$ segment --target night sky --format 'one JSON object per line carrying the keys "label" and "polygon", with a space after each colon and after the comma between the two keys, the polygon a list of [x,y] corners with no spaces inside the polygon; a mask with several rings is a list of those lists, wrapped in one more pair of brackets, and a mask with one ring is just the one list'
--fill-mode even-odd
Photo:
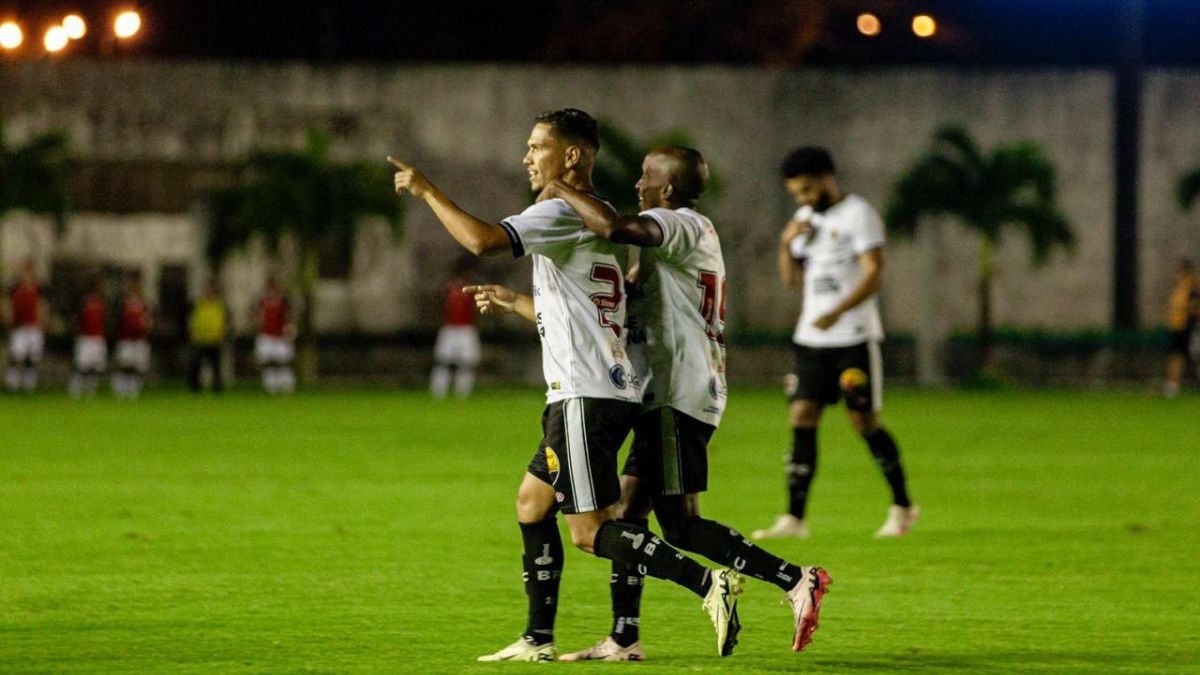
{"label": "night sky", "polygon": [[[1116,60],[1122,6],[1133,0],[663,0],[511,0],[490,3],[400,0],[390,3],[325,0],[154,0],[140,3],[117,0],[0,0],[0,20],[16,17],[24,24],[27,38],[21,57],[40,56],[40,36],[46,25],[69,11],[81,11],[89,21],[91,34],[71,51],[96,54],[109,17],[117,7],[136,7],[143,13],[145,30],[125,54],[173,58],[294,59],[317,61],[494,61],[554,63],[718,63],[794,67],[809,64],[868,66],[917,63],[1000,65],[1105,65]],[[1153,64],[1200,65],[1200,0],[1145,0],[1144,59]],[[939,34],[930,40],[918,40],[907,27],[913,14],[926,11],[939,21]],[[869,10],[883,20],[883,34],[866,39],[855,30],[855,16]]]}

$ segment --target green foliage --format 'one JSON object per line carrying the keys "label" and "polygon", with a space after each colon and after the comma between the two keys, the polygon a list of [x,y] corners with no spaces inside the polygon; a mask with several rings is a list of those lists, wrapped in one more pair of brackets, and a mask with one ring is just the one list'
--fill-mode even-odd
{"label": "green foliage", "polygon": [[71,208],[70,187],[70,143],[65,132],[57,130],[37,134],[22,146],[7,145],[2,124],[0,124],[0,216],[11,210],[22,209],[52,217],[57,235],[65,230],[67,216]]}
{"label": "green foliage", "polygon": [[950,216],[965,226],[976,231],[993,245],[998,245],[1006,229],[1012,227],[1024,232],[1031,243],[1034,264],[1046,263],[1055,249],[1073,250],[1076,242],[1074,234],[1056,202],[1056,172],[1053,164],[1035,143],[1022,141],[997,148],[989,154],[982,151],[966,129],[951,124],[935,132],[932,147],[917,159],[895,183],[885,205],[885,218],[891,231],[900,236],[913,236],[923,216]]}
{"label": "green foliage", "polygon": [[273,249],[285,234],[294,237],[304,257],[326,241],[343,242],[353,240],[358,224],[367,215],[383,215],[398,235],[401,231],[401,202],[393,194],[390,171],[385,163],[335,163],[329,159],[329,141],[327,136],[313,131],[301,151],[279,150],[253,152],[238,168],[236,184],[207,195],[209,229],[206,256],[214,266],[219,266],[227,256],[260,237]]}
{"label": "green foliage", "polygon": [[1176,192],[1177,200],[1181,208],[1186,211],[1191,208],[1194,203],[1200,195],[1200,166],[1186,173],[1179,178],[1177,185]]}
{"label": "green foliage", "polygon": [[[682,130],[672,130],[660,133],[643,142],[638,140],[617,125],[606,121],[601,121],[599,126],[601,146],[593,176],[598,193],[615,207],[619,213],[634,213],[638,211],[638,199],[634,186],[640,177],[643,158],[651,150],[662,145],[673,145],[697,148],[689,134]],[[700,209],[720,199],[723,187],[720,177],[710,163],[710,179],[706,190],[699,203]]]}
{"label": "green foliage", "polygon": [[[727,660],[716,656],[711,625],[694,595],[661,580],[647,580],[642,627],[649,660],[632,666],[476,665],[475,657],[510,643],[523,629],[527,602],[520,581],[520,543],[511,499],[534,444],[543,395],[534,391],[487,391],[464,402],[433,402],[425,392],[303,392],[287,399],[240,391],[205,398],[152,390],[134,405],[104,396],[80,403],[60,394],[0,398],[0,671],[27,673],[544,673],[783,673],[1093,673],[1194,671],[1200,644],[1195,629],[1200,596],[1200,533],[1193,514],[1200,513],[1200,434],[1188,433],[1200,397],[1161,401],[1147,394],[888,391],[886,418],[901,447],[912,491],[926,513],[909,538],[889,542],[871,539],[887,508],[886,490],[845,415],[828,413],[821,424],[822,460],[810,502],[812,539],[770,541],[769,551],[799,564],[822,564],[834,578],[813,644],[802,655],[791,652],[791,616],[774,586],[749,579],[738,609],[743,627],[737,652]],[[713,440],[705,514],[745,532],[769,523],[785,502],[782,449],[788,424],[778,391],[731,391],[730,411]],[[568,549],[555,639],[563,651],[589,647],[609,629],[609,562]]]}

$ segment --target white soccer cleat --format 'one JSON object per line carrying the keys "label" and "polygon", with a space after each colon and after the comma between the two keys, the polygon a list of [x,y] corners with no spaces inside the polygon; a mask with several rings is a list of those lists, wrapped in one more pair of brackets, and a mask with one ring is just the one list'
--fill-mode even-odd
{"label": "white soccer cleat", "polygon": [[804,519],[798,518],[790,514],[784,514],[779,516],[769,528],[756,530],[751,535],[752,539],[757,540],[772,538],[782,538],[786,537],[805,538],[811,537],[811,533]]}
{"label": "white soccer cleat", "polygon": [[716,630],[719,656],[730,656],[737,643],[737,637],[740,630],[740,623],[737,612],[737,597],[742,591],[742,575],[731,569],[725,568],[711,572],[712,584],[702,604],[703,609],[707,612]]}
{"label": "white soccer cleat", "polygon": [[887,518],[885,522],[874,535],[877,538],[892,538],[901,537],[907,534],[920,517],[920,507],[914,504],[907,508],[897,505],[892,505],[889,509]]}
{"label": "white soccer cleat", "polygon": [[478,657],[477,661],[484,662],[513,661],[518,662],[551,662],[555,660],[557,653],[553,642],[540,645],[532,645],[525,637],[521,637],[514,643],[495,653]]}
{"label": "white soccer cleat", "polygon": [[831,578],[823,568],[812,566],[802,568],[801,578],[786,596],[785,604],[791,604],[794,621],[793,651],[802,651],[812,640],[812,635],[818,627],[819,613],[822,599],[831,583]]}
{"label": "white soccer cleat", "polygon": [[643,649],[639,641],[627,647],[620,646],[611,636],[607,636],[605,639],[588,649],[559,656],[558,660],[571,662],[576,661],[594,660],[615,662],[620,661],[644,661],[645,657]]}

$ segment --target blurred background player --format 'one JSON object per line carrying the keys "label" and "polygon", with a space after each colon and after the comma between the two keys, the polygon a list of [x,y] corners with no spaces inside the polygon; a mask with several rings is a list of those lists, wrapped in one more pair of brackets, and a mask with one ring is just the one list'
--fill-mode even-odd
{"label": "blurred background player", "polygon": [[38,280],[34,260],[28,259],[23,263],[18,280],[8,294],[10,331],[8,357],[9,364],[5,379],[6,388],[13,393],[20,390],[31,392],[37,387],[38,373],[37,369],[44,352],[44,335],[42,326],[43,306],[43,289]]}
{"label": "blurred background player", "polygon": [[96,393],[100,381],[107,367],[107,342],[105,326],[106,316],[106,302],[103,295],[103,287],[100,279],[97,275],[89,280],[88,289],[80,300],[78,315],[78,331],[75,344],[74,361],[74,368],[68,384],[68,391],[73,398],[92,396]]}
{"label": "blurred background player", "polygon": [[788,468],[789,507],[770,527],[751,534],[756,539],[787,536],[807,537],[810,533],[805,517],[806,502],[817,464],[817,429],[824,407],[844,399],[852,424],[867,444],[891,490],[893,503],[876,537],[897,537],[907,534],[919,516],[919,508],[911,504],[896,442],[878,420],[882,404],[882,364],[879,342],[884,338],[876,297],[882,285],[884,230],[882,219],[871,205],[855,194],[844,195],[836,179],[833,160],[824,148],[802,147],[791,151],[780,168],[786,188],[800,206],[781,234],[778,257],[780,278],[787,289],[803,285],[803,306],[793,337],[796,362],[794,374],[789,379],[793,447]]}
{"label": "blurred background player", "polygon": [[221,362],[221,351],[226,335],[228,315],[225,304],[219,293],[216,280],[210,278],[206,283],[202,293],[195,303],[189,319],[189,333],[192,351],[188,377],[188,386],[194,393],[202,390],[202,375],[206,363],[209,367],[213,392],[219,393],[224,389]]}
{"label": "blurred background player", "polygon": [[291,393],[295,391],[296,380],[293,364],[295,352],[292,336],[294,332],[291,303],[277,276],[271,274],[267,279],[263,293],[256,304],[258,331],[255,346],[255,358],[261,370],[263,389],[270,394]]}
{"label": "blurred background player", "polygon": [[437,337],[434,353],[435,364],[431,372],[430,383],[431,394],[436,399],[442,399],[447,395],[453,373],[455,393],[458,398],[467,398],[472,391],[475,375],[474,371],[480,360],[480,343],[478,331],[475,324],[475,303],[471,296],[463,291],[464,287],[472,283],[467,277],[464,265],[460,264],[445,287],[444,308],[444,320]]}
{"label": "blurred background player", "polygon": [[1189,369],[1189,364],[1194,369],[1200,367],[1197,361],[1200,354],[1195,353],[1200,347],[1200,328],[1200,280],[1194,261],[1185,258],[1180,260],[1177,270],[1175,284],[1169,300],[1167,321],[1170,334],[1167,357],[1166,376],[1162,394],[1167,398],[1174,398],[1179,394],[1182,377]]}
{"label": "blurred background player", "polygon": [[150,312],[142,293],[140,275],[130,274],[126,279],[125,288],[118,307],[118,332],[112,378],[112,389],[119,398],[134,399],[139,396],[145,375],[149,367],[150,351],[148,336],[151,321]]}

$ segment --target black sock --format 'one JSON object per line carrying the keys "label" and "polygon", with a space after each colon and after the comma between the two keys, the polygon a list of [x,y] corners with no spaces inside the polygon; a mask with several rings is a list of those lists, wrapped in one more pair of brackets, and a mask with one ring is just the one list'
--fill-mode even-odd
{"label": "black sock", "polygon": [[789,513],[798,518],[804,518],[809,488],[814,476],[817,462],[817,428],[793,428],[793,448],[791,458],[787,468],[787,480],[789,495]]}
{"label": "black sock", "polygon": [[683,555],[648,529],[625,522],[611,520],[602,524],[596,535],[593,550],[597,556],[630,566],[640,566],[649,576],[672,581],[690,590],[701,597],[705,596],[711,585],[710,571],[695,561]]}
{"label": "black sock", "polygon": [[[644,586],[645,572],[636,565],[630,565],[613,561],[610,585],[613,619],[613,624],[610,635],[621,647],[627,647],[639,641],[640,603]],[[647,519],[621,519],[624,522],[644,528],[649,524]]]}
{"label": "black sock", "polygon": [[898,447],[889,433],[883,427],[879,427],[872,433],[864,436],[872,454],[893,493],[893,504],[908,508],[911,504],[906,488],[906,481],[903,469],[900,462]]}
{"label": "black sock", "polygon": [[792,590],[802,574],[799,568],[753,544],[736,530],[718,522],[698,517],[691,517],[677,528],[664,530],[669,541],[680,548],[703,555],[713,561],[733,568],[757,579],[772,583],[785,591]]}
{"label": "black sock", "polygon": [[535,523],[519,523],[524,546],[524,553],[522,557],[524,584],[529,604],[527,625],[524,635],[529,642],[536,645],[552,642],[561,574],[563,567],[563,546],[556,519],[551,518]]}

